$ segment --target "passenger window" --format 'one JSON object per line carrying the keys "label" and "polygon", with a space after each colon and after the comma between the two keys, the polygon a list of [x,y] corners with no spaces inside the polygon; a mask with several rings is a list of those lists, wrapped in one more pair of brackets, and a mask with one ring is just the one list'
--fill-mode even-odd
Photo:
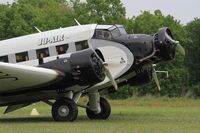
{"label": "passenger window", "polygon": [[23,53],[19,53],[15,54],[16,58],[16,62],[20,62],[27,61],[29,60],[28,53],[29,52],[21,52]]}
{"label": "passenger window", "polygon": [[8,56],[3,56],[1,57],[0,58],[0,62],[8,62]]}
{"label": "passenger window", "polygon": [[58,55],[63,54],[65,54],[66,53],[68,48],[68,44],[63,44],[65,45],[56,46],[56,50],[58,54]]}
{"label": "passenger window", "polygon": [[36,50],[37,58],[42,58],[50,56],[49,55],[49,49],[47,48],[42,49]]}
{"label": "passenger window", "polygon": [[87,41],[79,41],[81,42],[77,42],[75,43],[76,47],[76,51],[78,51],[89,48],[88,43]]}

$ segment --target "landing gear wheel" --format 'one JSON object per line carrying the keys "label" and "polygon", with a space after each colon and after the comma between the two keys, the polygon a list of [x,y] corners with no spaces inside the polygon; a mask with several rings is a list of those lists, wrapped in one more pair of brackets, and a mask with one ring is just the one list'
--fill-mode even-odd
{"label": "landing gear wheel", "polygon": [[66,98],[61,98],[63,99],[55,100],[57,101],[53,104],[51,112],[52,114],[53,119],[56,121],[74,121],[77,117],[78,113],[78,109],[76,104],[73,100]]}
{"label": "landing gear wheel", "polygon": [[[100,98],[100,102],[101,112],[97,114],[97,113],[94,112],[87,108],[86,111],[86,115],[87,113],[88,118],[93,119],[105,120],[106,119],[110,116],[111,112],[111,107],[107,100],[101,97]],[[89,101],[87,105],[89,106]]]}

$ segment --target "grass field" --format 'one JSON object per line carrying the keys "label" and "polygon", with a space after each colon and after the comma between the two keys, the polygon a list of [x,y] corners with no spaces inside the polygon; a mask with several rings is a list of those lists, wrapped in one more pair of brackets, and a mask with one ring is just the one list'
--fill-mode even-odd
{"label": "grass field", "polygon": [[[200,133],[200,100],[188,99],[172,99],[164,98],[160,99],[144,98],[134,98],[136,99],[122,100],[116,100],[110,101],[112,108],[112,113],[109,119],[104,121],[94,120],[90,120],[85,116],[85,109],[79,108],[79,115],[76,121],[72,122],[62,123],[58,122],[54,122],[51,117],[50,110],[51,110],[50,106],[40,103],[35,106],[32,105],[30,106],[12,113],[6,115],[2,115],[4,108],[0,108],[0,133],[80,133],[135,133],[196,133]],[[30,116],[30,113],[33,107],[37,108],[41,115],[36,117]]]}

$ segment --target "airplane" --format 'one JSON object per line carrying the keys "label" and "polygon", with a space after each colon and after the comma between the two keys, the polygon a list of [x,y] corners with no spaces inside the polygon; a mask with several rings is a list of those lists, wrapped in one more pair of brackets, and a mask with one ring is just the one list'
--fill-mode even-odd
{"label": "airplane", "polygon": [[[154,79],[160,91],[160,87],[154,66],[158,62],[173,60],[175,57],[176,48],[185,56],[185,51],[178,41],[175,41],[169,28],[165,27],[161,28],[154,35],[140,34],[128,34],[122,25],[105,25],[91,24],[81,25],[79,22],[78,25],[41,32],[36,26],[38,33],[23,36],[0,41],[0,107],[7,106],[5,114],[41,101],[53,107],[51,111],[54,121],[74,121],[78,115],[78,106],[86,109],[86,113],[89,118],[102,120],[109,118],[111,111],[111,107],[108,101],[104,98],[100,96],[100,91],[106,89],[111,89],[115,92],[118,87],[127,84],[133,85],[138,84],[143,84]],[[88,96],[88,101],[87,105],[82,105],[78,103],[81,96]]]}

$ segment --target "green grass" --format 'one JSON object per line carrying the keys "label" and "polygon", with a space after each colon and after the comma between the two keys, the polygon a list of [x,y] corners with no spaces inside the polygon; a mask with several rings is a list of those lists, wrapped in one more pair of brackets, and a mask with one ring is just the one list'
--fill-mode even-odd
{"label": "green grass", "polygon": [[40,103],[35,106],[41,115],[37,117],[29,116],[30,112],[34,106],[32,105],[28,107],[6,115],[3,115],[3,108],[0,109],[0,133],[80,133],[78,132],[85,133],[135,133],[133,132],[140,133],[196,133],[200,132],[200,100],[189,99],[172,99],[164,98],[160,99],[144,98],[133,98],[135,99],[123,100],[118,100],[110,101],[112,105],[112,113],[109,119],[104,121],[94,120],[90,120],[85,116],[85,109],[79,108],[79,115],[76,121],[63,123],[58,122],[54,122],[51,117],[50,110],[51,110],[50,106]]}

